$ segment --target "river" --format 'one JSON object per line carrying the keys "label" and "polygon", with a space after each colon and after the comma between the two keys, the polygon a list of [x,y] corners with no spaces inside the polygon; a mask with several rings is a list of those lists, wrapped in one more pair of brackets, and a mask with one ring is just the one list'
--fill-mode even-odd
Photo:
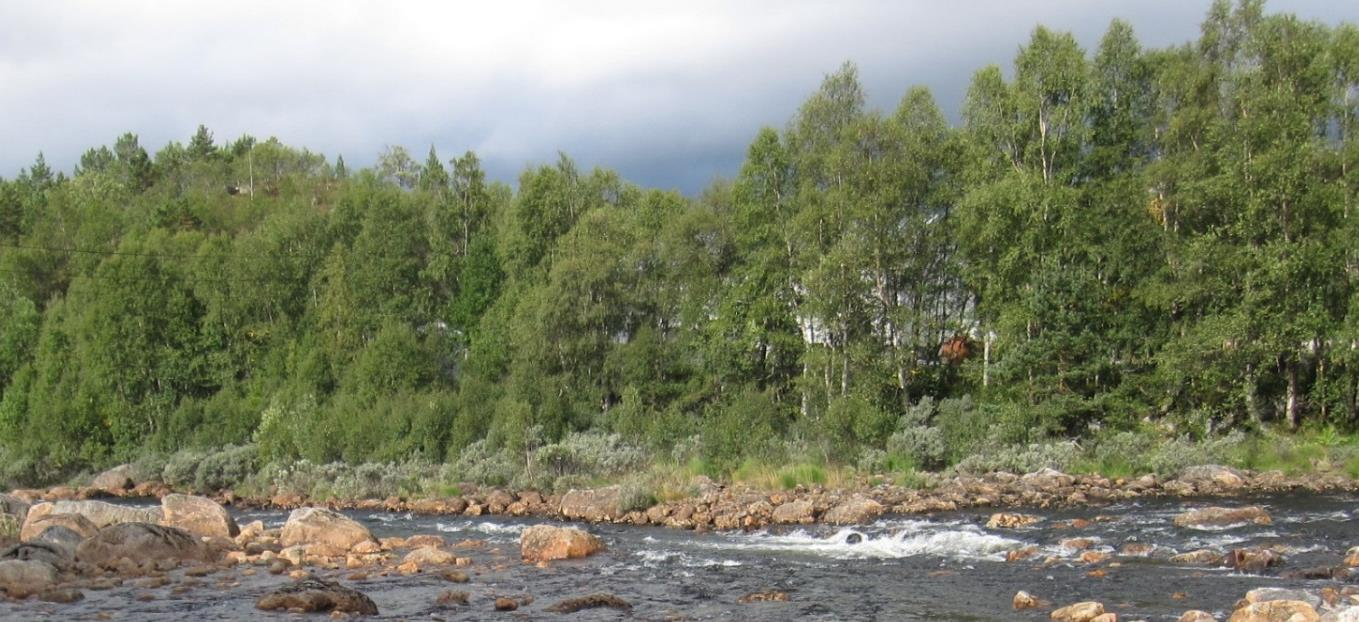
{"label": "river", "polygon": [[[1035,513],[1045,519],[1029,529],[985,529],[988,512],[972,511],[884,519],[853,529],[817,526],[744,533],[702,533],[647,527],[592,525],[586,528],[605,539],[608,551],[589,558],[536,567],[518,561],[518,533],[536,521],[497,517],[458,517],[349,512],[380,537],[438,533],[452,543],[468,539],[485,541],[485,547],[456,549],[473,560],[468,584],[450,584],[436,573],[352,580],[350,570],[318,571],[371,596],[381,612],[377,619],[421,620],[551,618],[578,620],[1046,620],[1053,606],[1097,599],[1122,620],[1176,620],[1186,609],[1204,609],[1224,619],[1248,589],[1270,586],[1317,589],[1337,582],[1283,578],[1291,570],[1339,564],[1347,548],[1359,543],[1355,498],[1348,496],[1286,496],[1224,501],[1145,500],[1134,503]],[[298,617],[255,611],[254,599],[290,579],[258,570],[250,577],[239,567],[195,580],[173,572],[171,584],[149,590],[129,586],[85,592],[86,600],[70,606],[29,601],[0,603],[0,619],[240,620]],[[1116,552],[1129,542],[1152,544],[1178,552],[1209,548],[1223,552],[1240,547],[1282,547],[1287,562],[1274,576],[1246,575],[1225,569],[1175,565],[1158,555],[1144,558],[1122,557]],[[1273,524],[1203,529],[1175,528],[1172,516],[1197,506],[1260,504],[1273,515]],[[543,611],[555,601],[598,592],[615,594],[634,605],[631,614],[605,608],[565,615]],[[1114,554],[1108,562],[1092,565],[1080,562],[1081,551],[1059,545],[1063,539],[1092,538],[1091,549]],[[282,526],[286,512],[250,511],[237,514],[238,523],[261,519],[269,527]],[[492,611],[492,601],[499,596],[534,599],[512,615]],[[1015,612],[1010,600],[1021,589],[1053,605]],[[448,588],[469,592],[470,606],[444,608],[435,599]],[[788,601],[737,604],[742,595],[770,591],[785,592]],[[1029,545],[1040,547],[1039,554],[1027,561],[1005,562],[1006,552]],[[1074,518],[1094,521],[1081,529],[1067,526]],[[1104,577],[1088,576],[1093,569],[1103,569]]]}

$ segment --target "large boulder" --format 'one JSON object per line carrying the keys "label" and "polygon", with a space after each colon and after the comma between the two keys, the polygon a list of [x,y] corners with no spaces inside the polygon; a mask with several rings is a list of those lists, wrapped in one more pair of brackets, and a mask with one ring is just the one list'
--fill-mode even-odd
{"label": "large boulder", "polygon": [[239,534],[239,527],[223,506],[206,497],[180,494],[170,494],[162,498],[162,506],[163,518],[160,524],[179,528],[201,537],[212,537],[231,538]]}
{"label": "large boulder", "polygon": [[1174,517],[1173,522],[1177,527],[1220,527],[1249,524],[1262,525],[1270,525],[1272,520],[1268,512],[1259,506],[1246,506],[1237,508],[1215,507],[1205,507],[1182,513]]}
{"label": "large boulder", "polygon": [[777,524],[808,524],[814,522],[814,507],[811,501],[803,499],[786,502],[774,508],[770,519]]}
{"label": "large boulder", "polygon": [[623,515],[620,507],[621,493],[621,487],[616,485],[592,490],[582,490],[570,489],[562,498],[560,504],[560,512],[565,518],[593,522],[613,521]]}
{"label": "large boulder", "polygon": [[352,613],[366,615],[378,615],[378,610],[375,603],[363,593],[335,582],[323,580],[314,576],[309,576],[301,580],[281,587],[257,600],[256,607],[261,610],[274,611],[331,612]]}
{"label": "large boulder", "polygon": [[1211,488],[1228,489],[1237,489],[1246,485],[1246,478],[1241,471],[1220,465],[1200,465],[1186,468],[1180,474],[1178,478],[1180,481],[1192,484],[1201,489]]}
{"label": "large boulder", "polygon": [[68,570],[73,560],[73,551],[57,545],[37,542],[16,544],[0,551],[0,560],[44,561],[59,570]]}
{"label": "large boulder", "polygon": [[94,477],[91,483],[93,488],[113,493],[120,493],[134,487],[135,483],[132,476],[133,471],[131,465],[123,464],[107,470]]}
{"label": "large boulder", "polygon": [[823,520],[832,524],[862,524],[876,519],[883,513],[884,509],[878,502],[862,496],[857,495],[852,498],[833,507],[822,516]]}
{"label": "large boulder", "polygon": [[1273,600],[1247,605],[1234,611],[1228,622],[1319,622],[1320,617],[1313,606],[1305,602],[1286,600]]}
{"label": "large boulder", "polygon": [[27,542],[38,538],[42,533],[50,528],[59,526],[67,529],[77,534],[82,540],[96,534],[99,530],[98,526],[82,515],[74,514],[51,513],[35,516],[31,511],[20,532],[20,540]]}
{"label": "large boulder", "polygon": [[60,501],[40,503],[33,506],[29,510],[27,520],[31,521],[48,514],[77,514],[85,517],[99,529],[115,524],[132,522],[147,523],[158,523],[162,518],[161,508],[157,507],[150,508],[122,505],[96,500],[58,500]]}
{"label": "large boulder", "polygon": [[66,551],[69,557],[73,557],[77,546],[86,538],[71,529],[61,525],[48,525],[37,536],[29,540],[28,543],[43,544],[58,547]]}
{"label": "large boulder", "polygon": [[81,543],[76,550],[76,560],[108,568],[125,557],[135,561],[150,560],[170,560],[204,562],[209,561],[209,551],[198,538],[183,530],[172,527],[145,523],[120,523],[103,529],[97,534]]}
{"label": "large boulder", "polygon": [[377,542],[367,527],[338,512],[322,508],[304,507],[291,512],[280,534],[280,544],[284,547],[305,545],[312,554],[324,556],[336,556],[343,555],[356,545],[365,542]]}
{"label": "large boulder", "polygon": [[46,561],[9,559],[0,561],[0,589],[11,597],[22,598],[45,590],[58,580],[58,570]]}
{"label": "large boulder", "polygon": [[573,527],[560,527],[548,525],[535,525],[525,529],[521,535],[521,555],[523,560],[530,563],[586,557],[604,549],[604,545],[599,538],[581,529]]}

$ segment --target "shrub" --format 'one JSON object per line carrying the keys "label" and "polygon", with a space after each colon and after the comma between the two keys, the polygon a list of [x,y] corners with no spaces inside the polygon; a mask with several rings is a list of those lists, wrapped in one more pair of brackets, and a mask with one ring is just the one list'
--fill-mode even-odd
{"label": "shrub", "polygon": [[195,485],[198,469],[200,465],[207,455],[206,451],[195,449],[184,449],[172,455],[166,460],[161,479],[168,486],[179,489],[189,489]]}
{"label": "shrub", "polygon": [[153,450],[142,454],[130,464],[132,479],[137,482],[163,482],[163,473],[168,461],[168,456],[158,451]]}
{"label": "shrub", "polygon": [[928,469],[937,469],[945,464],[947,453],[943,432],[938,428],[923,426],[913,426],[894,433],[888,440],[886,453],[890,456],[906,457],[915,466]]}
{"label": "shrub", "polygon": [[523,463],[518,460],[505,449],[492,449],[484,438],[463,448],[458,454],[452,469],[460,479],[480,484],[499,486],[507,485],[518,477],[523,469]]}
{"label": "shrub", "polygon": [[204,457],[195,473],[194,488],[201,492],[212,492],[233,487],[247,480],[255,471],[258,465],[258,451],[255,445],[233,446],[229,445]]}
{"label": "shrub", "polygon": [[1074,441],[1059,441],[1015,446],[993,446],[989,449],[972,454],[958,463],[955,468],[961,474],[981,474],[1001,471],[1019,474],[1032,472],[1045,468],[1068,470],[1079,456],[1080,448]]}

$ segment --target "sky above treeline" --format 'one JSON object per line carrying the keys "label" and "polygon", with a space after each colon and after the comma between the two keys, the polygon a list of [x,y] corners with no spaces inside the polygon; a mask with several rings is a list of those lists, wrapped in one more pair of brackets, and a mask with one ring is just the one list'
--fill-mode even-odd
{"label": "sky above treeline", "polygon": [[[152,154],[171,140],[187,142],[200,122],[222,143],[245,133],[344,158],[350,167],[371,165],[386,145],[404,145],[422,162],[432,144],[446,160],[469,149],[478,152],[491,176],[511,183],[527,165],[553,162],[562,150],[583,165],[611,167],[635,183],[696,193],[718,176],[733,176],[760,126],[782,127],[826,74],[848,59],[857,64],[872,107],[890,111],[911,84],[924,84],[955,120],[973,71],[991,63],[1007,67],[1036,24],[1072,32],[1090,50],[1114,17],[1130,21],[1145,48],[1194,40],[1211,0],[742,1],[424,2],[160,2],[47,0],[43,2],[0,2],[0,177],[12,178],[42,150],[50,164],[69,172],[83,151],[134,131]],[[1359,20],[1359,3],[1334,0],[1271,0],[1266,9],[1329,23]]]}

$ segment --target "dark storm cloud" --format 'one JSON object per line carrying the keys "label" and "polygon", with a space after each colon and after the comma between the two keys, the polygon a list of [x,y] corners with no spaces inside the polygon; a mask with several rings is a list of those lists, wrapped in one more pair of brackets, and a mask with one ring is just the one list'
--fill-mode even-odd
{"label": "dark storm cloud", "polygon": [[[890,110],[911,84],[929,85],[946,111],[955,115],[972,72],[988,63],[1006,66],[1037,23],[1072,32],[1091,48],[1113,17],[1128,19],[1145,46],[1158,47],[1194,39],[1208,1],[1005,1],[980,2],[717,2],[649,3],[614,1],[496,3],[496,7],[470,8],[454,3],[400,3],[256,2],[212,3],[92,2],[4,3],[0,11],[0,172],[9,177],[42,150],[54,165],[68,170],[84,149],[133,130],[152,151],[172,140],[186,140],[202,122],[222,140],[248,133],[344,157],[352,165],[368,165],[386,144],[403,144],[422,159],[432,143],[446,159],[473,148],[498,179],[513,180],[526,164],[554,162],[560,149],[585,166],[604,165],[641,184],[696,192],[716,175],[734,175],[750,139],[762,125],[782,126],[825,74],[847,59],[856,62],[873,106]],[[1359,4],[1309,0],[1271,2],[1268,8],[1328,22],[1359,19]]]}

